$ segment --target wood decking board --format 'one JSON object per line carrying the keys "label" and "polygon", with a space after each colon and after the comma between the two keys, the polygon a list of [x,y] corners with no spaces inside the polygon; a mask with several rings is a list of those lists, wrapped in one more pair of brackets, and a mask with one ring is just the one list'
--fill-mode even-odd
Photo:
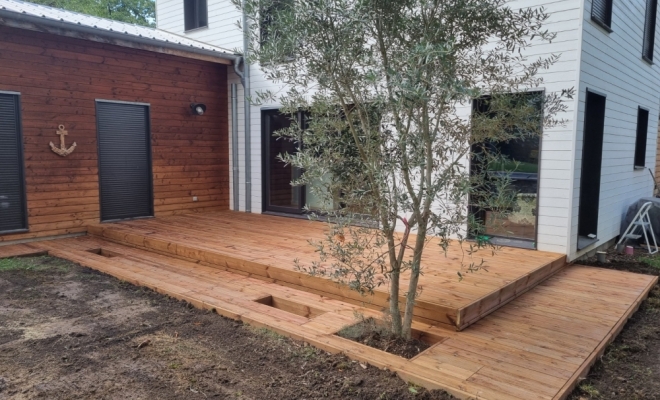
{"label": "wood decking board", "polygon": [[[105,240],[97,237],[88,236],[31,244],[30,246],[115,276],[138,285],[142,285],[191,303],[200,308],[214,309],[223,316],[240,320],[258,327],[265,327],[333,353],[343,353],[351,358],[395,371],[404,379],[426,387],[443,389],[460,398],[473,398],[494,400],[523,399],[565,399],[576,384],[614,338],[657,281],[656,277],[582,266],[570,266],[460,332],[443,324],[430,325],[415,320],[413,328],[425,335],[436,338],[436,343],[415,358],[408,360],[339,337],[333,334],[343,327],[356,321],[356,315],[379,317],[380,312],[308,292],[304,286],[292,288],[219,268]],[[253,301],[264,296],[283,299],[289,311]],[[108,257],[88,252],[100,249],[116,256]],[[581,309],[591,310],[582,314]],[[587,295],[580,294],[588,289]]]}
{"label": "wood decking board", "polygon": [[[375,308],[387,306],[389,296],[387,287],[378,287],[373,295],[366,297],[321,278],[313,277],[295,270],[295,258],[306,264],[318,260],[318,255],[308,241],[324,239],[326,224],[299,219],[240,213],[227,211],[194,215],[182,215],[159,218],[88,226],[89,233],[112,241],[223,267],[233,271],[240,271],[288,286],[292,285],[315,291],[320,294],[354,303],[369,303]],[[438,246],[432,244],[427,247],[422,262],[424,274],[420,279],[421,293],[416,302],[415,315],[420,321],[450,324],[460,330],[525,292],[565,266],[565,256],[558,254],[507,248],[500,249],[494,257],[488,249],[475,256],[476,262],[484,258],[486,270],[465,274],[464,280],[459,280],[457,274],[463,267],[463,250],[455,245],[450,247],[445,255]],[[401,283],[401,299],[405,294],[408,284],[408,275],[403,275]]]}

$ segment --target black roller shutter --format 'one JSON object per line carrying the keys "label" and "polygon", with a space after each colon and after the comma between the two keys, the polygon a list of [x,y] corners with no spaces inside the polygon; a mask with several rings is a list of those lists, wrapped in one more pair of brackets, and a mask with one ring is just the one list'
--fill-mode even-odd
{"label": "black roller shutter", "polygon": [[637,127],[634,160],[634,166],[640,168],[645,167],[646,161],[646,150],[648,129],[649,115],[649,111],[640,107],[638,109]]}
{"label": "black roller shutter", "polygon": [[656,26],[657,0],[647,0],[644,31],[642,56],[649,62],[652,62],[654,53],[654,45]]}
{"label": "black roller shutter", "polygon": [[612,0],[593,0],[592,3],[591,15],[591,19],[597,23],[605,29],[611,32],[612,8]]}
{"label": "black roller shutter", "polygon": [[149,127],[149,109],[147,105],[97,101],[97,125],[99,160],[99,174],[101,221],[107,221],[152,216],[153,209],[150,138]]}
{"label": "black roller shutter", "polygon": [[19,96],[15,94],[0,93],[0,232],[5,233],[27,230],[27,214],[23,163],[22,138],[21,134]]}

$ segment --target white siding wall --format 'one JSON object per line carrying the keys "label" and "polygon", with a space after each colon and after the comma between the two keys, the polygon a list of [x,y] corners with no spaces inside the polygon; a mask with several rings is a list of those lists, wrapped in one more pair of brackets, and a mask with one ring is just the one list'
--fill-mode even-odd
{"label": "white siding wall", "polygon": [[[568,251],[566,238],[570,227],[570,200],[574,154],[575,111],[574,102],[568,102],[568,111],[559,117],[567,120],[566,125],[546,131],[542,141],[538,249],[563,253]],[[543,73],[546,82],[543,89],[547,91],[557,91],[577,86],[579,70],[582,0],[515,0],[510,3],[512,7],[544,7],[551,15],[546,28],[558,34],[557,38],[550,44],[539,45],[531,49],[529,54],[532,58],[554,54],[561,54],[560,60],[548,71]],[[209,27],[185,33],[183,23],[183,0],[157,0],[156,12],[158,28],[229,49],[242,48],[242,34],[236,23],[242,18],[237,9],[227,0],[208,0]],[[251,111],[252,197],[252,212],[259,213],[262,209],[261,144],[261,124],[260,107],[253,106]],[[239,130],[240,202],[240,210],[244,209],[245,199],[244,148],[242,90],[239,84]],[[253,92],[265,88],[277,88],[274,84],[266,80],[259,69],[253,65],[251,69],[251,87]],[[239,83],[238,76],[229,71],[229,83]],[[467,106],[460,111],[465,117],[469,117],[471,107]]]}
{"label": "white siding wall", "polygon": [[[646,0],[613,1],[612,32],[608,33],[591,21],[591,0],[585,0],[583,16],[583,37],[575,149],[574,179],[571,200],[571,233],[568,238],[569,256],[572,260],[592,247],[577,252],[577,239],[580,181],[586,90],[590,89],[607,95],[603,151],[598,229],[599,245],[619,235],[621,219],[630,204],[642,197],[652,195],[653,183],[648,170],[635,170],[633,165],[637,122],[637,111],[639,106],[650,109],[647,146],[646,166],[653,168],[655,164],[660,88],[660,70],[657,65],[651,65],[642,59],[641,54],[646,4]],[[654,62],[660,61],[660,53],[656,50],[660,42],[657,29]]]}

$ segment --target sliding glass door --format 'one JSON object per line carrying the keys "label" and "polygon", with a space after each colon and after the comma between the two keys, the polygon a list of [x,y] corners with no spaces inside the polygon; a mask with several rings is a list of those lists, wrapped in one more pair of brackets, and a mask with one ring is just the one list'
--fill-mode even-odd
{"label": "sliding glass door", "polygon": [[[282,114],[277,110],[262,110],[262,133],[263,175],[264,179],[263,190],[264,211],[292,214],[302,214],[307,210],[323,213],[335,208],[338,201],[332,196],[328,196],[324,189],[331,175],[327,175],[307,185],[301,186],[292,186],[292,182],[301,176],[302,171],[281,161],[278,156],[285,153],[294,154],[299,147],[299,143],[273,135],[276,131],[289,127],[292,121],[290,116]],[[295,123],[305,124],[305,115],[301,112]]]}
{"label": "sliding glass door", "polygon": [[[514,199],[509,210],[504,213],[489,209],[477,208],[471,205],[471,212],[483,225],[484,230],[481,234],[493,243],[523,247],[535,247],[537,231],[538,198],[540,163],[540,137],[534,135],[526,136],[522,134],[520,139],[505,141],[492,141],[486,144],[481,144],[475,148],[487,147],[490,154],[499,154],[500,162],[490,162],[486,165],[477,157],[473,157],[471,168],[473,172],[486,170],[486,180],[507,178],[510,182],[506,190],[513,192]],[[487,100],[483,102],[475,101],[475,112],[490,112]],[[486,189],[495,195],[499,185],[487,185]],[[540,96],[539,92],[529,93],[529,101],[534,101],[534,96]],[[542,123],[539,113],[539,124]],[[475,204],[476,200],[470,203]]]}
{"label": "sliding glass door", "polygon": [[291,123],[290,117],[281,113],[277,110],[263,110],[262,115],[262,126],[264,193],[264,210],[268,211],[295,214],[302,214],[305,201],[305,190],[301,187],[291,185],[292,181],[300,177],[301,173],[300,169],[286,164],[279,159],[278,155],[286,153],[292,154],[297,151],[298,143],[290,140],[272,135],[277,131],[289,127]]}

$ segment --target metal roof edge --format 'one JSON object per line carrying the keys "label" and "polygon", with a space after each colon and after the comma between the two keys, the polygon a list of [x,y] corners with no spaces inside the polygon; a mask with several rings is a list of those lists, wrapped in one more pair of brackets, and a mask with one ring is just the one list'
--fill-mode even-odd
{"label": "metal roof edge", "polygon": [[[80,24],[22,13],[0,8],[0,25],[40,32],[50,33],[92,41],[117,45],[123,47],[136,48],[149,51],[214,62],[219,62],[223,64],[230,64],[242,58],[240,55],[204,49],[156,39],[121,32],[102,29]],[[142,45],[140,46],[129,45],[132,43]],[[79,33],[84,35],[75,35]]]}

